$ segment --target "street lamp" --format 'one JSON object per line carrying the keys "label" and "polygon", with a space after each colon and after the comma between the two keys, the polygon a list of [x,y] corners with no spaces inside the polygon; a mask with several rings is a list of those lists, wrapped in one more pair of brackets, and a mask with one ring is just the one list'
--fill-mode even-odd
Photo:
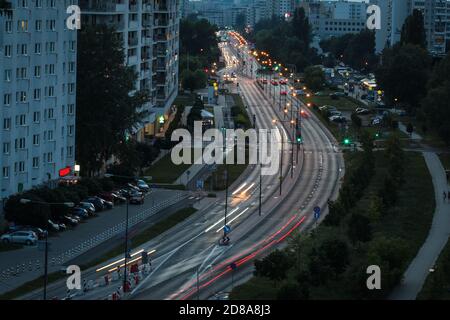
{"label": "street lamp", "polygon": [[[48,212],[46,212],[45,231],[45,245],[44,268],[44,281],[43,300],[47,300],[47,295],[48,273],[48,219],[49,221]],[[29,199],[23,198],[18,201],[22,204],[34,204],[40,206],[49,206],[47,207],[56,206],[65,206],[71,208],[75,206],[76,205],[72,202],[56,203],[50,203],[39,201],[34,201]]]}

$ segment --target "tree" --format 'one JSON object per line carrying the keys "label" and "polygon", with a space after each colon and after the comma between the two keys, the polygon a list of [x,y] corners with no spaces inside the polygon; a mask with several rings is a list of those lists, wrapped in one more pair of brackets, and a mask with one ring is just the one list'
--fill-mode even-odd
{"label": "tree", "polygon": [[411,136],[414,130],[414,128],[411,122],[409,122],[406,129],[409,135]]}
{"label": "tree", "polygon": [[305,292],[308,297],[308,293],[301,289],[299,285],[295,283],[290,282],[285,284],[278,290],[277,295],[277,300],[294,300],[305,299]]}
{"label": "tree", "polygon": [[358,242],[369,242],[372,238],[372,229],[370,224],[370,220],[365,216],[360,214],[352,214],[349,221],[348,226],[348,235],[350,239],[354,244]]}
{"label": "tree", "polygon": [[312,67],[307,67],[305,70],[304,79],[305,77],[305,82],[308,88],[314,91],[318,91],[322,89],[325,81],[325,75],[321,68],[317,66],[310,66]]}
{"label": "tree", "polygon": [[194,126],[195,121],[200,121],[203,119],[201,113],[204,108],[204,106],[203,102],[199,99],[197,98],[188,115],[187,120],[187,125],[191,130],[195,127]]}
{"label": "tree", "polygon": [[140,91],[130,95],[135,89],[137,75],[132,68],[125,65],[124,60],[123,46],[114,29],[102,25],[86,26],[79,33],[78,52],[76,134],[77,158],[85,175],[94,175],[117,150],[120,143],[124,141],[127,135],[146,113],[136,111],[149,100],[148,93]]}
{"label": "tree", "polygon": [[292,29],[294,34],[301,43],[303,47],[301,47],[305,52],[308,47],[311,41],[311,32],[312,32],[308,17],[307,16],[303,7],[297,7],[294,12],[292,22]]}
{"label": "tree", "polygon": [[380,220],[382,213],[383,208],[383,204],[382,200],[379,196],[375,195],[372,195],[367,209],[367,214],[372,223],[376,223]]}
{"label": "tree", "polygon": [[382,58],[383,63],[380,67],[376,69],[375,74],[379,87],[384,90],[387,103],[393,104],[396,99],[400,102],[405,104],[409,112],[414,113],[417,108],[420,104],[421,99],[426,95],[426,85],[423,84],[428,82],[431,61],[426,50],[414,45],[407,44],[403,46],[396,45],[392,48],[388,48],[383,51]]}
{"label": "tree", "polygon": [[274,281],[278,281],[284,279],[286,276],[287,272],[293,263],[284,251],[276,250],[262,260],[255,260],[255,268],[254,275],[259,276],[266,277]]}
{"label": "tree", "polygon": [[424,24],[424,18],[421,11],[417,9],[414,9],[412,15],[408,16],[405,21],[402,27],[400,44],[402,45],[409,44],[413,44],[425,49],[426,47],[426,34]]}
{"label": "tree", "polygon": [[352,124],[359,130],[360,128],[361,130],[362,122],[362,121],[360,117],[354,112],[351,115]]}

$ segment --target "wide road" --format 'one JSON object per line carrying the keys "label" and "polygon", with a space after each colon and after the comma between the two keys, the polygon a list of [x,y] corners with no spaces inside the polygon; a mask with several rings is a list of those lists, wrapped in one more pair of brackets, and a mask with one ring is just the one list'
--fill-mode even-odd
{"label": "wide road", "polygon": [[[229,290],[231,274],[236,279],[242,280],[248,278],[254,258],[258,258],[285,244],[287,237],[314,224],[312,213],[315,206],[320,206],[326,215],[327,199],[334,197],[338,188],[343,166],[342,156],[334,146],[332,136],[312,114],[302,121],[304,144],[299,148],[297,161],[297,145],[291,154],[291,144],[292,138],[290,124],[280,122],[285,116],[270,101],[253,79],[238,74],[239,89],[251,115],[255,114],[257,128],[277,128],[284,137],[282,176],[282,193],[279,195],[279,173],[271,176],[263,176],[261,188],[262,198],[262,215],[258,211],[260,180],[260,168],[256,165],[250,167],[246,176],[241,178],[229,191],[227,223],[232,229],[230,234],[231,242],[228,246],[220,246],[218,242],[223,234],[225,199],[220,197],[209,206],[199,211],[183,222],[139,248],[152,252],[152,271],[132,292],[128,299],[187,299],[196,297],[198,284],[201,299],[211,298],[216,292]],[[89,291],[78,299],[104,299],[116,289],[116,287],[108,286]],[[236,54],[229,46],[222,48],[229,72],[239,70],[240,60],[235,64]],[[53,295],[64,296],[65,290],[63,282],[53,288]],[[232,272],[231,263],[235,264],[237,268]],[[100,272],[90,278],[101,277]],[[281,145],[281,139],[277,139],[276,144]],[[272,119],[279,119],[274,125]]]}

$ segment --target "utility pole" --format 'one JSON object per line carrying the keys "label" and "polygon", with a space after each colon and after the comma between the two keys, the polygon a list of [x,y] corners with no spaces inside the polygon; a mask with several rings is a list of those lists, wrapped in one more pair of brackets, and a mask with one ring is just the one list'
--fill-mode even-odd
{"label": "utility pole", "polygon": [[280,161],[280,165],[279,188],[279,193],[280,197],[282,193],[282,175],[283,177],[282,170],[283,159],[284,145],[284,139],[282,130],[280,130],[281,134],[281,150]]}
{"label": "utility pole", "polygon": [[126,197],[126,218],[125,237],[125,248],[124,271],[123,288],[124,294],[125,292],[125,288],[127,288],[127,273],[128,253],[128,231],[129,211],[129,197]]}

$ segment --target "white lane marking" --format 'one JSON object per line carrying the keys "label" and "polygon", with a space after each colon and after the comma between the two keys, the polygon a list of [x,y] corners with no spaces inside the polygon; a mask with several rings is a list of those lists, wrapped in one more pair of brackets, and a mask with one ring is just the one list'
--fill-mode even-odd
{"label": "white lane marking", "polygon": [[232,194],[233,195],[237,193],[244,187],[247,185],[247,182],[244,182],[240,187],[235,190]]}
{"label": "white lane marking", "polygon": [[[209,232],[212,229],[220,223],[226,219],[224,218],[222,218],[213,225],[209,227],[205,230],[205,233]],[[230,216],[231,215],[239,209],[239,207],[236,208],[230,212],[227,216]]]}
{"label": "white lane marking", "polygon": [[[235,220],[240,216],[250,209],[251,208],[247,208],[245,209],[244,209],[241,213],[236,216],[231,220],[227,223],[229,224]],[[220,228],[216,231],[216,233],[224,229],[222,227]]]}

